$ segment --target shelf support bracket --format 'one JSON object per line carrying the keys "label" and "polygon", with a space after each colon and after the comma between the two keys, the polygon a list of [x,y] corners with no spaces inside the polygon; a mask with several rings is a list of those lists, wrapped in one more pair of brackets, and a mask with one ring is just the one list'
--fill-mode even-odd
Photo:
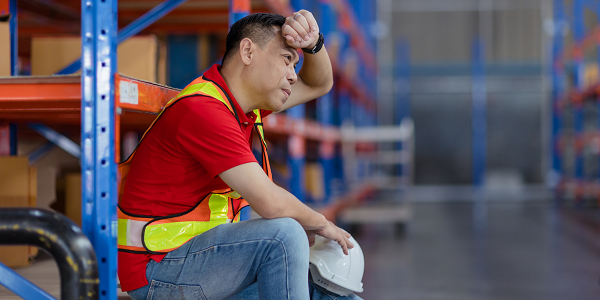
{"label": "shelf support bracket", "polygon": [[52,141],[48,141],[47,142],[40,146],[34,150],[28,155],[29,163],[29,164],[33,164],[36,162],[47,153],[51,150],[54,149],[55,145]]}
{"label": "shelf support bracket", "polygon": [[13,292],[20,297],[24,299],[35,299],[52,300],[56,299],[52,296],[15,272],[10,268],[0,262],[0,284],[4,286]]}
{"label": "shelf support bracket", "polygon": [[79,145],[63,135],[57,132],[51,128],[45,125],[41,124],[29,124],[30,128],[38,133],[54,144],[73,156],[79,159],[81,158],[81,149]]}
{"label": "shelf support bracket", "polygon": [[[119,31],[117,38],[117,43],[119,44],[143,30],[173,10],[186,1],[187,0],[166,0],[149,11]],[[77,72],[81,67],[81,57],[55,74],[57,75],[65,75]]]}

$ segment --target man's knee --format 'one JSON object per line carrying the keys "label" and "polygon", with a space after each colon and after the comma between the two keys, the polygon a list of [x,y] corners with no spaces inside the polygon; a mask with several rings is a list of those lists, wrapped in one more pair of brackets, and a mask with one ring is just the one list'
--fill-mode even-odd
{"label": "man's knee", "polygon": [[308,239],[305,231],[301,225],[295,220],[291,218],[279,218],[271,220],[275,227],[279,229],[277,236],[277,238],[287,246],[302,249],[306,249],[306,253],[308,253]]}

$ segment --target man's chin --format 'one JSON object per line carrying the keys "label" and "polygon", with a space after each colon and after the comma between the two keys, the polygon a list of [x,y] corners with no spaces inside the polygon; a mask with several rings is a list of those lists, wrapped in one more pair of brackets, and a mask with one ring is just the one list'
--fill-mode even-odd
{"label": "man's chin", "polygon": [[282,111],[284,106],[285,100],[278,103],[280,104],[273,107],[270,110],[274,112],[280,112]]}

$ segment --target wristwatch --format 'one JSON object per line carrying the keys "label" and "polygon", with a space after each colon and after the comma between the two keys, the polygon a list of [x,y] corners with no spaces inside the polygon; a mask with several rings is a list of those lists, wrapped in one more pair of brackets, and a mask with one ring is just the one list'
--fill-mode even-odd
{"label": "wristwatch", "polygon": [[319,52],[324,44],[324,38],[322,33],[319,33],[319,37],[317,43],[312,49],[308,48],[302,48],[302,50],[306,53],[311,54],[315,54]]}

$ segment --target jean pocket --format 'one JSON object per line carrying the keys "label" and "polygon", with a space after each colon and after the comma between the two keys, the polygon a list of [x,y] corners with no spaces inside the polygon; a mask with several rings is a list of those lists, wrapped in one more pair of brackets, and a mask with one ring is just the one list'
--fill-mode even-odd
{"label": "jean pocket", "polygon": [[204,295],[200,286],[190,285],[178,285],[159,281],[155,280],[152,280],[150,286],[146,300],[206,300],[206,297]]}

